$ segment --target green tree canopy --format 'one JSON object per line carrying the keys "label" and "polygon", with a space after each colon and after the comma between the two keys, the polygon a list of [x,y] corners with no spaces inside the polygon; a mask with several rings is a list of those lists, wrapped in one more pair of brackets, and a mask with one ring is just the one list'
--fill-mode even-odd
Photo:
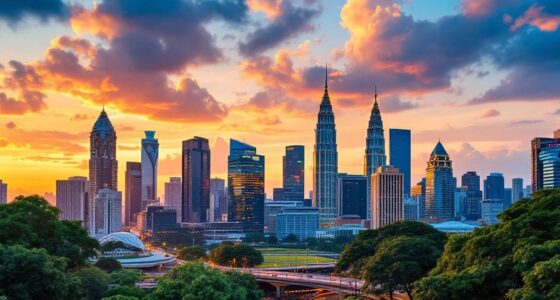
{"label": "green tree canopy", "polygon": [[417,297],[421,299],[504,299],[509,294],[514,299],[554,299],[559,297],[548,297],[548,295],[558,295],[558,269],[554,270],[558,263],[555,257],[560,253],[560,189],[542,190],[534,194],[532,199],[519,201],[499,216],[501,221],[496,225],[477,229],[472,234],[453,236],[446,244],[443,255],[429,275],[417,283]]}
{"label": "green tree canopy", "polygon": [[121,269],[123,270],[113,272],[110,274],[111,278],[111,282],[114,284],[129,286],[134,286],[136,282],[141,281],[143,277],[142,272],[141,270],[131,269]]}
{"label": "green tree canopy", "polygon": [[258,243],[265,242],[265,237],[264,233],[260,232],[251,232],[245,235],[244,241],[247,243]]}
{"label": "green tree canopy", "polygon": [[76,272],[76,275],[80,278],[81,284],[81,288],[83,292],[84,298],[90,300],[94,300],[101,299],[106,293],[109,287],[111,280],[111,276],[104,271],[96,267],[85,267]]}
{"label": "green tree canopy", "polygon": [[359,276],[363,273],[365,265],[376,252],[377,249],[384,240],[402,236],[407,237],[422,237],[432,242],[437,249],[443,249],[447,238],[445,234],[435,229],[430,225],[424,223],[412,221],[404,221],[385,226],[379,229],[363,231],[351,242],[345,247],[337,264],[336,269],[338,273],[348,272],[350,275]]}
{"label": "green tree canopy", "polygon": [[262,255],[259,251],[252,247],[248,245],[244,244],[236,244],[229,242],[225,242],[220,245],[212,250],[210,254],[210,259],[213,263],[224,266],[239,267],[253,267],[262,263],[264,259]]}
{"label": "green tree canopy", "polygon": [[78,221],[59,221],[59,210],[55,207],[51,206],[44,198],[35,195],[26,197],[20,196],[16,197],[14,201],[8,204],[0,205],[0,244],[13,245],[18,244],[28,248],[44,248],[52,255],[66,257],[68,260],[68,267],[73,268],[84,265],[87,258],[95,255],[95,251],[99,246],[97,240],[90,238],[85,230]]}
{"label": "green tree canopy", "polygon": [[206,256],[206,251],[203,247],[199,246],[188,246],[190,247],[185,247],[180,250],[177,257],[178,258],[182,260],[191,261],[197,260],[206,259],[207,255]]}
{"label": "green tree canopy", "polygon": [[27,249],[22,246],[16,245],[0,245],[0,299],[2,295],[9,299],[79,299],[80,283],[79,279],[73,275],[66,272],[66,263],[64,259],[49,255],[45,249]]}
{"label": "green tree canopy", "polygon": [[283,240],[284,243],[297,243],[299,240],[298,236],[294,234],[288,234]]}
{"label": "green tree canopy", "polygon": [[105,294],[105,295],[104,299],[108,297],[115,296],[123,296],[134,297],[140,299],[144,297],[146,293],[140,288],[139,288],[132,286],[121,286],[119,285],[108,290]]}
{"label": "green tree canopy", "polygon": [[278,243],[278,239],[276,235],[271,234],[267,239],[266,242],[270,244],[274,244],[273,245]]}
{"label": "green tree canopy", "polygon": [[202,263],[188,263],[175,268],[158,281],[158,287],[151,294],[147,296],[147,300],[173,300],[177,299],[190,300],[224,299],[225,300],[257,300],[262,298],[262,293],[258,290],[256,281],[253,276],[229,272],[225,273],[205,267]]}
{"label": "green tree canopy", "polygon": [[95,266],[109,273],[122,270],[122,267],[119,261],[113,258],[104,257],[100,257],[95,263]]}

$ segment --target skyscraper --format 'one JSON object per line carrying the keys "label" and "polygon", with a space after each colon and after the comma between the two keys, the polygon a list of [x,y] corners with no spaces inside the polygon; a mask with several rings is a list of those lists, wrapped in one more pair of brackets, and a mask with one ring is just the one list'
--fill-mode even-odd
{"label": "skyscraper", "polygon": [[177,218],[176,222],[181,224],[182,218],[182,182],[181,177],[170,177],[168,182],[165,183],[164,205],[166,209],[171,209],[176,211],[176,218]]}
{"label": "skyscraper", "polygon": [[541,150],[538,157],[540,165],[542,166],[542,189],[555,188],[560,188],[560,143],[554,146],[550,145],[546,148]]}
{"label": "skyscraper", "polygon": [[126,162],[125,183],[125,204],[124,211],[125,209],[124,220],[124,226],[129,226],[133,225],[136,221],[136,216],[142,209],[141,193],[142,187],[142,167],[141,163],[137,162]]}
{"label": "skyscraper", "polygon": [[67,179],[69,180],[56,180],[56,206],[60,211],[60,218],[64,220],[85,221],[85,216],[89,185],[86,177],[75,176]]}
{"label": "skyscraper", "polygon": [[88,202],[86,214],[86,223],[88,227],[92,224],[94,218],[93,214],[95,213],[93,203],[94,198],[100,189],[105,188],[117,191],[118,162],[116,159],[116,133],[104,109],[103,109],[95,123],[90,134],[90,149],[89,172],[89,185]]}
{"label": "skyscraper", "polygon": [[328,227],[334,225],[337,207],[336,202],[336,183],[338,172],[338,157],[336,137],[335,119],[328,92],[328,85],[327,70],[325,70],[325,82],[324,93],[320,107],[317,124],[315,132],[314,162],[313,166],[314,170],[313,185],[313,206],[319,209],[319,221],[321,227]]}
{"label": "skyscraper", "polygon": [[431,154],[426,171],[425,204],[425,218],[430,221],[445,220],[449,220],[453,218],[454,206],[454,201],[455,181],[453,177],[452,162],[447,152],[439,141]]}
{"label": "skyscraper", "polygon": [[337,198],[337,216],[348,215],[358,215],[362,219],[367,219],[367,184],[368,182],[366,176],[360,175],[341,175],[338,177]]}
{"label": "skyscraper", "polygon": [[122,207],[122,196],[121,192],[116,191],[106,188],[104,188],[99,190],[93,201],[93,208],[94,210],[93,217],[90,229],[90,235],[95,236],[101,236],[120,231],[122,225],[121,221]]}
{"label": "skyscraper", "polygon": [[285,148],[285,155],[283,158],[283,185],[284,199],[288,201],[303,201],[304,197],[304,181],[305,159],[305,148],[301,145],[292,145]]}
{"label": "skyscraper", "polygon": [[524,194],[523,179],[521,178],[513,178],[512,181],[512,204],[524,198]]}
{"label": "skyscraper", "polygon": [[508,203],[504,203],[505,198],[504,191],[504,176],[500,173],[490,173],[484,181],[484,199],[488,200],[501,200],[505,208],[509,207]]}
{"label": "skyscraper", "polygon": [[466,220],[477,220],[481,218],[481,210],[482,192],[480,189],[480,178],[475,171],[470,171],[462,175],[461,186],[467,189],[467,197],[465,207],[465,216]]}
{"label": "skyscraper", "polygon": [[211,178],[210,181],[210,201],[213,207],[214,218],[209,221],[216,222],[227,221],[227,216],[225,221],[223,215],[227,214],[227,199],[225,191],[225,180],[220,178]]}
{"label": "skyscraper", "polygon": [[377,92],[375,87],[374,99],[374,103],[372,108],[368,125],[366,140],[366,146],[364,158],[364,174],[368,180],[368,189],[367,214],[369,220],[371,217],[370,196],[371,174],[375,173],[378,167],[386,165],[385,144],[383,124],[377,100]]}
{"label": "skyscraper", "polygon": [[157,178],[159,146],[158,140],[154,136],[156,131],[145,131],[146,136],[142,141],[141,154],[142,188],[141,192],[142,210],[144,210],[149,203],[157,202],[158,198],[157,191]]}
{"label": "skyscraper", "polygon": [[560,129],[554,132],[554,138],[549,138],[537,137],[532,140],[531,145],[531,153],[532,163],[531,167],[532,177],[532,192],[538,191],[543,188],[543,171],[542,160],[539,159],[540,152],[544,149],[551,147],[558,146],[560,143]]}
{"label": "skyscraper", "polygon": [[389,129],[389,149],[390,165],[391,165],[399,169],[404,175],[404,191],[405,195],[410,196],[411,180],[411,131],[406,129]]}
{"label": "skyscraper", "polygon": [[207,139],[200,137],[195,137],[191,139],[183,141],[182,148],[182,178],[183,182],[182,195],[182,222],[195,223],[200,223],[209,222],[208,218],[210,205],[210,174],[211,156],[209,144]]}
{"label": "skyscraper", "polygon": [[265,173],[265,157],[256,153],[256,148],[248,144],[232,139],[230,141],[230,152],[228,158],[228,222],[241,222],[259,227],[261,232],[264,228],[264,201],[265,195],[264,191]]}
{"label": "skyscraper", "polygon": [[371,175],[371,203],[372,217],[371,228],[375,229],[400,221],[404,220],[404,202],[404,176],[398,169],[391,166],[382,166],[384,167],[379,167],[375,173]]}
{"label": "skyscraper", "polygon": [[0,182],[0,204],[6,204],[7,202],[7,183],[4,183],[1,179]]}

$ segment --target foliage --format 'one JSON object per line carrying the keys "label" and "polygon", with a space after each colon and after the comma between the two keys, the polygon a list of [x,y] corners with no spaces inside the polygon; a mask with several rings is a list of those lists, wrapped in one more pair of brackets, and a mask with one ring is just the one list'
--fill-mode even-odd
{"label": "foliage", "polygon": [[336,253],[341,253],[347,244],[351,242],[355,238],[352,236],[339,236],[333,239],[322,238],[316,239],[318,238],[308,238],[306,242],[306,247],[313,250],[333,252]]}
{"label": "foliage", "polygon": [[95,266],[109,273],[111,273],[117,271],[122,270],[122,267],[119,261],[113,258],[101,257],[96,261]]}
{"label": "foliage", "polygon": [[347,272],[351,275],[355,276],[359,276],[364,272],[364,268],[372,256],[374,256],[378,248],[384,240],[402,236],[407,237],[422,237],[432,242],[435,248],[442,250],[447,239],[445,234],[435,229],[431,226],[420,222],[410,221],[404,221],[388,225],[378,229],[362,231],[357,237],[345,247],[337,264],[336,270],[338,273]]}
{"label": "foliage", "polygon": [[75,273],[80,278],[81,284],[81,288],[83,292],[85,299],[92,300],[100,299],[104,296],[108,289],[111,281],[110,275],[104,271],[96,267],[85,267]]}
{"label": "foliage", "polygon": [[269,245],[270,244],[274,245],[278,243],[278,239],[277,236],[272,234],[272,235],[269,236],[266,241]]}
{"label": "foliage", "polygon": [[111,283],[116,284],[123,286],[134,286],[135,283],[142,280],[143,276],[142,275],[142,271],[133,269],[122,269],[124,270],[117,271],[110,274],[111,278]]}
{"label": "foliage", "polygon": [[417,297],[421,299],[502,299],[510,297],[514,299],[557,299],[559,294],[559,264],[558,257],[560,253],[560,189],[538,191],[533,195],[533,199],[519,201],[499,216],[501,220],[499,224],[475,230],[471,235],[453,236],[446,245],[444,252],[437,265],[428,275],[417,283]]}
{"label": "foliage", "polygon": [[290,234],[286,236],[283,240],[284,243],[295,243],[299,242],[299,239],[297,235],[293,234]]}
{"label": "foliage", "polygon": [[44,198],[35,195],[26,197],[22,196],[16,197],[14,201],[8,204],[0,205],[0,244],[11,245],[19,244],[27,248],[45,248],[50,255],[66,257],[68,260],[68,267],[73,268],[84,265],[87,258],[95,255],[95,251],[99,246],[97,240],[90,238],[79,222],[75,221],[59,221],[59,210],[55,207],[51,206]]}
{"label": "foliage", "polygon": [[140,299],[144,297],[146,293],[140,288],[139,288],[132,286],[117,286],[108,290],[106,294],[105,295],[105,299],[106,297],[119,296],[123,296],[134,297]]}
{"label": "foliage", "polygon": [[257,288],[257,283],[253,276],[230,272],[223,273],[218,270],[211,269],[206,267],[201,263],[188,263],[175,268],[159,280],[157,288],[146,298],[149,300],[173,300],[177,299],[192,300],[220,299],[229,300],[257,300],[262,298],[262,294]]}
{"label": "foliage", "polygon": [[142,299],[137,297],[132,296],[114,295],[115,296],[105,297],[101,299],[104,300],[135,300]]}
{"label": "foliage", "polygon": [[71,274],[66,273],[66,264],[64,259],[49,255],[45,249],[27,249],[19,245],[0,245],[0,298],[5,295],[6,299],[79,299],[79,289],[80,283],[79,279]]}
{"label": "foliage", "polygon": [[207,258],[206,251],[203,247],[199,246],[190,246],[188,247],[182,248],[179,252],[177,258],[188,261],[200,260],[204,260]]}
{"label": "foliage", "polygon": [[264,234],[261,232],[251,232],[245,235],[244,242],[247,243],[258,243],[265,242],[266,239],[265,238]]}
{"label": "foliage", "polygon": [[436,264],[442,250],[437,248],[432,241],[421,237],[411,237],[402,236],[383,240],[376,250],[375,254],[370,258],[365,267],[365,271],[364,278],[368,286],[368,288],[379,294],[385,293],[389,294],[391,298],[395,290],[403,290],[408,294],[409,299],[413,299],[413,290],[414,282],[427,274]]}
{"label": "foliage", "polygon": [[264,261],[262,254],[257,250],[249,245],[243,244],[236,244],[229,242],[224,242],[219,246],[212,250],[210,254],[210,260],[214,263],[224,266],[239,267],[253,267],[260,264]]}

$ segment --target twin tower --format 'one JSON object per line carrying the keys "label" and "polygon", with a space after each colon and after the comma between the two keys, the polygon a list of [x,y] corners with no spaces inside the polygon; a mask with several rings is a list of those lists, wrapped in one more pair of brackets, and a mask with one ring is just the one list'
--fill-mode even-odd
{"label": "twin tower", "polygon": [[[313,206],[319,209],[319,220],[321,227],[328,227],[333,225],[337,216],[337,199],[338,153],[337,148],[335,119],[328,91],[328,72],[325,68],[325,80],[324,93],[320,107],[315,134],[314,163],[314,169],[313,186],[314,190],[313,199]],[[367,133],[365,154],[364,159],[364,173],[369,179],[378,167],[386,165],[385,144],[383,125],[375,90],[374,102],[370,117]],[[368,218],[370,218],[370,205],[368,200]]]}

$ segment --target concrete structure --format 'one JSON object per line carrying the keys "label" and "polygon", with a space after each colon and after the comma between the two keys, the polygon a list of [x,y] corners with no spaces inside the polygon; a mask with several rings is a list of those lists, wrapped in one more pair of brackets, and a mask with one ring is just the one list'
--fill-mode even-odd
{"label": "concrete structure", "polygon": [[141,210],[143,210],[150,204],[158,202],[157,185],[158,167],[159,145],[158,141],[155,137],[155,131],[145,131],[145,138],[141,140],[141,165],[142,176],[141,203],[142,205]]}
{"label": "concrete structure", "polygon": [[101,236],[120,231],[122,224],[122,193],[104,187],[103,189],[99,190],[93,201],[92,221],[89,228],[91,236]]}
{"label": "concrete structure", "polygon": [[320,106],[315,134],[314,158],[313,163],[313,207],[319,208],[320,224],[321,227],[328,227],[333,225],[336,218],[336,183],[338,171],[338,155],[336,139],[336,134],[335,119],[328,91],[328,85],[327,70],[325,70],[325,81],[324,94]]}
{"label": "concrete structure", "polygon": [[168,182],[165,183],[164,205],[167,209],[171,209],[176,211],[176,219],[177,223],[182,223],[182,182],[181,177],[170,177]]}
{"label": "concrete structure", "polygon": [[285,156],[283,156],[283,188],[284,200],[291,201],[303,201],[304,197],[305,173],[305,147],[302,145],[291,145],[285,147]]}
{"label": "concrete structure", "polygon": [[461,186],[462,187],[467,189],[467,195],[465,211],[465,216],[466,220],[477,220],[481,219],[481,210],[482,192],[480,189],[480,178],[475,171],[470,171],[462,175]]}
{"label": "concrete structure", "polygon": [[542,162],[539,158],[541,151],[547,148],[552,147],[557,147],[560,143],[560,129],[554,132],[553,138],[549,138],[537,137],[532,140],[531,145],[531,159],[532,189],[532,193],[543,188],[543,166]]}
{"label": "concrete structure", "polygon": [[297,236],[300,240],[305,240],[308,238],[316,236],[316,232],[319,227],[319,212],[317,208],[297,207],[292,208],[284,208],[281,212],[277,214],[276,221],[276,235],[280,241],[281,240],[285,239],[288,235],[293,234]]}
{"label": "concrete structure", "polygon": [[210,211],[214,214],[210,219],[211,222],[218,222],[227,221],[227,196],[225,186],[225,180],[218,178],[211,178],[210,181]]}
{"label": "concrete structure", "polygon": [[488,225],[493,225],[499,222],[497,215],[502,212],[504,208],[503,205],[503,200],[501,199],[486,199],[482,201],[482,219],[484,223]]}
{"label": "concrete structure", "polygon": [[304,207],[303,201],[272,201],[266,200],[264,206],[264,217],[265,221],[264,226],[264,233],[271,234],[276,234],[277,230],[276,229],[276,218],[278,214],[282,212],[285,208],[289,208]]}
{"label": "concrete structure", "polygon": [[431,154],[426,171],[425,204],[425,219],[431,222],[450,220],[454,218],[454,201],[455,181],[453,177],[452,161],[442,144],[439,141]]}
{"label": "concrete structure", "polygon": [[0,204],[5,204],[7,203],[8,193],[8,188],[7,183],[4,183],[1,179],[0,182]]}
{"label": "concrete structure", "polygon": [[182,178],[183,182],[182,197],[182,222],[197,223],[209,221],[210,197],[210,174],[211,156],[209,144],[207,139],[200,137],[193,137],[195,138],[183,141],[182,148]]}
{"label": "concrete structure", "polygon": [[124,208],[125,212],[124,217],[124,226],[132,226],[136,221],[136,216],[142,209],[141,193],[142,189],[142,167],[141,163],[137,162],[126,162],[125,181],[125,204]]}
{"label": "concrete structure", "polygon": [[512,181],[512,204],[524,198],[523,178],[513,178]]}
{"label": "concrete structure", "polygon": [[344,174],[339,176],[337,182],[337,217],[344,215],[358,215],[363,219],[367,219],[367,199],[368,181],[366,176],[358,175],[348,175]]}
{"label": "concrete structure", "polygon": [[403,208],[404,194],[404,175],[396,168],[389,166],[382,167],[379,167],[375,173],[371,175],[371,194],[370,198],[372,211],[371,228],[375,229],[403,220],[404,216]]}
{"label": "concrete structure", "polygon": [[406,197],[411,195],[410,188],[411,190],[411,131],[407,129],[395,129],[389,128],[389,151],[390,165],[391,165],[399,169],[404,175],[404,193]]}
{"label": "concrete structure", "polygon": [[85,221],[85,216],[87,205],[89,183],[86,177],[74,176],[76,177],[69,177],[68,180],[56,180],[56,206],[60,211],[60,219],[62,220]]}

